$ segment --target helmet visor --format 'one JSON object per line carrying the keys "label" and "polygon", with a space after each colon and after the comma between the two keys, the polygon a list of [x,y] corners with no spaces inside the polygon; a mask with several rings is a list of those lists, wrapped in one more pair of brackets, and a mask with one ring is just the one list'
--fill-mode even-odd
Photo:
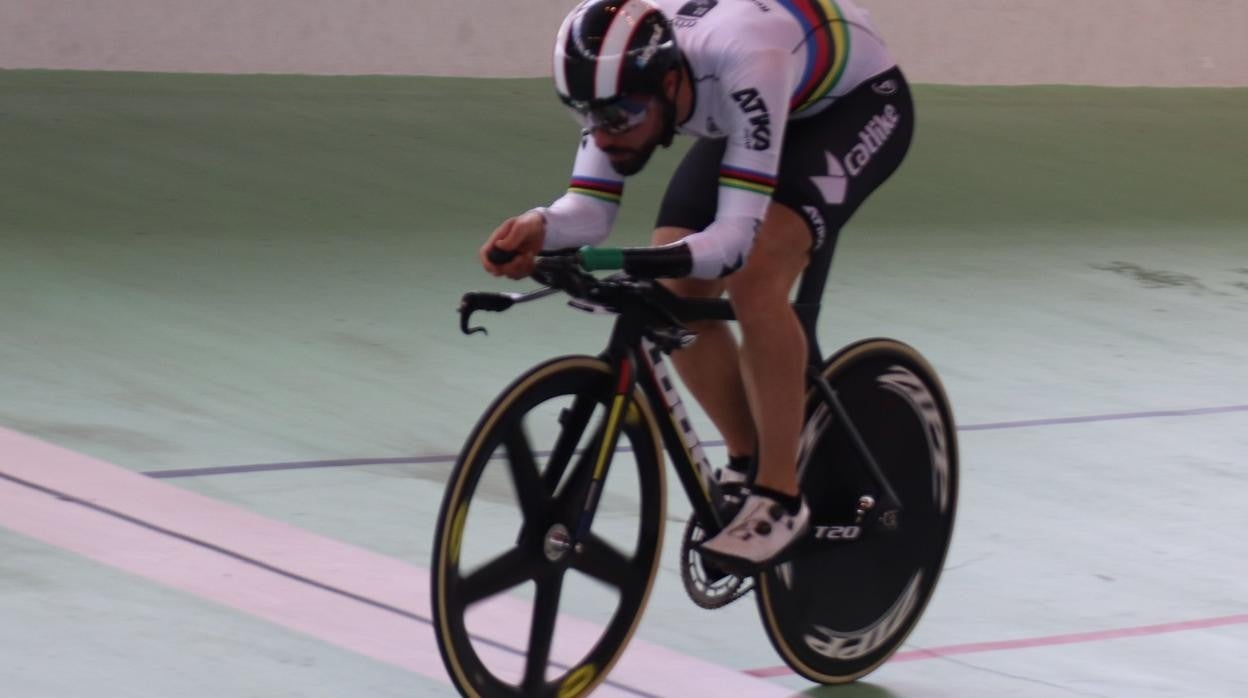
{"label": "helmet visor", "polygon": [[654,101],[652,97],[636,97],[624,96],[605,104],[591,106],[587,104],[568,101],[567,104],[577,122],[584,128],[590,130],[600,130],[609,134],[621,134],[639,126],[646,119],[648,112]]}

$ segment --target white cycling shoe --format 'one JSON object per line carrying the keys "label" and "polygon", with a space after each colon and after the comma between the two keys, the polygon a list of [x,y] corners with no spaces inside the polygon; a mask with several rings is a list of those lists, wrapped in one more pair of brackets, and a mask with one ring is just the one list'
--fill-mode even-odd
{"label": "white cycling shoe", "polygon": [[719,511],[721,518],[727,519],[735,516],[739,511],[749,492],[749,483],[747,474],[729,467],[720,467],[715,474],[715,479],[719,487],[720,496]]}
{"label": "white cycling shoe", "polygon": [[732,520],[721,532],[701,545],[699,551],[704,557],[723,570],[742,576],[755,574],[778,562],[804,537],[810,526],[810,510],[803,497],[798,512],[791,513],[780,503],[764,494],[752,490]]}

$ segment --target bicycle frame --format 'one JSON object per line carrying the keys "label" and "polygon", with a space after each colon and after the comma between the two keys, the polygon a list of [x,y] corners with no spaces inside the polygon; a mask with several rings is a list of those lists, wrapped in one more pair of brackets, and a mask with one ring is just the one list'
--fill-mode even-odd
{"label": "bicycle frame", "polygon": [[[949,403],[932,368],[912,347],[885,337],[858,341],[823,359],[813,332],[819,287],[804,277],[794,309],[807,335],[809,353],[797,475],[811,509],[811,530],[791,557],[763,572],[722,570],[700,545],[721,530],[737,500],[716,479],[663,355],[687,346],[695,337],[688,323],[736,320],[727,301],[680,298],[655,282],[626,275],[598,278],[586,270],[614,262],[608,258],[587,260],[584,253],[557,252],[539,259],[532,275],[544,288],[527,294],[468,293],[460,304],[461,328],[471,335],[469,320],[475,310],[502,311],[517,303],[566,292],[573,307],[616,315],[608,341],[598,356],[562,356],[542,363],[517,378],[488,408],[467,442],[446,489],[434,543],[433,613],[440,653],[459,690],[467,695],[583,695],[599,683],[617,660],[637,626],[656,577],[664,525],[665,471],[661,450],[667,452],[693,511],[681,537],[680,577],[692,601],[705,608],[720,608],[755,590],[765,630],[786,663],[802,676],[824,684],[851,682],[881,665],[904,641],[930,597],[947,553],[957,492],[956,435]],[[563,580],[572,569],[618,590],[620,599],[610,621],[583,659],[550,680],[552,649]],[[484,661],[467,621],[470,606],[529,581],[535,588],[522,683]],[[505,457],[522,518],[514,547],[465,567],[460,555],[465,527],[480,531],[492,550],[501,531],[490,525],[467,524],[469,505],[488,466]],[[607,483],[631,488],[634,473],[640,507],[635,548],[618,549],[593,523]],[[556,439],[543,468],[531,447],[525,421],[532,412],[546,425],[557,410]],[[890,561],[859,575],[842,574],[864,560]],[[893,477],[912,505],[905,518],[889,477]],[[635,458],[614,456],[624,440],[638,449]],[[628,472],[606,479],[614,466]]]}
{"label": "bicycle frame", "polygon": [[[623,410],[638,385],[656,416],[661,440],[697,517],[716,532],[723,525],[715,504],[720,497],[710,464],[703,451],[664,361],[662,349],[646,335],[652,312],[644,306],[621,308],[606,348],[599,356],[613,368],[615,393],[606,421],[606,426],[585,507],[573,538],[579,540],[589,529],[614,448],[619,436]],[[593,312],[592,308],[574,303],[576,307]]]}
{"label": "bicycle frame", "polygon": [[[685,330],[682,323],[704,320],[735,321],[735,315],[728,300],[680,298],[651,282],[632,281],[633,285],[611,285],[582,272],[560,288],[572,296],[571,306],[590,312],[606,311],[617,315],[608,343],[599,357],[612,367],[615,389],[580,520],[572,537],[577,541],[589,531],[613,453],[621,431],[629,398],[638,385],[657,416],[661,439],[698,520],[712,536],[724,525],[716,506],[720,496],[712,470],[661,355],[687,344],[697,335]],[[832,387],[821,374],[822,355],[813,329],[820,309],[817,299],[823,284],[808,284],[809,273],[799,288],[798,301],[793,306],[806,333],[808,344],[807,388],[831,407],[833,417],[844,426],[868,471],[869,478],[879,489],[885,510],[900,512],[903,506]],[[468,326],[469,318],[474,310],[504,311],[512,305],[552,295],[556,289],[548,287],[526,294],[466,293],[460,307],[462,331],[468,334],[485,330]],[[563,472],[547,473],[548,481],[558,482]]]}

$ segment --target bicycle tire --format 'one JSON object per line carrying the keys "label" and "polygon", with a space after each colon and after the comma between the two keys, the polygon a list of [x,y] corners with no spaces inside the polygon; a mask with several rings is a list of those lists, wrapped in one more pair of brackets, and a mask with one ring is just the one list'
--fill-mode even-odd
{"label": "bicycle tire", "polygon": [[888,528],[887,512],[874,525],[852,526],[860,494],[872,488],[863,465],[848,462],[859,457],[847,433],[817,390],[808,394],[801,477],[803,491],[812,508],[812,530],[792,559],[758,576],[756,598],[765,629],[776,651],[794,672],[817,683],[838,684],[855,681],[879,667],[898,649],[920,619],[936,587],[952,535],[957,504],[958,456],[955,425],[949,401],[935,372],[916,350],[892,339],[869,339],[850,345],[826,361],[821,370],[905,506]]}
{"label": "bicycle tire", "polygon": [[[635,465],[641,513],[637,520],[636,548],[630,557],[592,533],[583,550],[570,549],[553,561],[547,547],[556,525],[572,530],[584,500],[585,458],[575,459],[573,449],[588,434],[590,444],[579,452],[594,452],[602,433],[589,423],[597,409],[614,398],[613,368],[599,358],[569,355],[540,364],[518,378],[493,401],[470,434],[449,479],[435,531],[432,577],[433,623],[441,655],[452,682],[462,695],[475,697],[546,696],[569,698],[585,695],[603,682],[635,631],[657,573],[665,516],[666,495],[660,438],[653,414],[641,390],[635,388],[622,423],[619,446],[630,445]],[[553,637],[564,577],[571,568],[598,579],[617,574],[619,603],[598,639],[578,662],[560,661],[550,655]],[[523,520],[512,550],[473,570],[460,570],[461,554],[471,502],[484,473],[493,466],[503,467],[510,477]],[[495,590],[491,586],[505,586],[519,578],[533,582],[538,591],[534,598],[528,644],[521,650],[492,638],[471,634],[466,618],[471,606],[517,587]],[[569,460],[577,460],[561,483],[542,479],[551,473],[553,455],[542,470],[527,438],[524,418],[551,400],[573,398],[573,406],[561,413],[559,435],[552,451],[566,450]],[[520,657],[525,667],[518,682],[487,665],[479,652],[480,646]],[[623,464],[617,461],[607,474],[608,482]],[[570,447],[560,446],[580,425]],[[534,648],[547,655],[546,662],[534,658]],[[491,531],[490,535],[511,537],[511,531]],[[520,481],[531,495],[526,506]],[[480,572],[490,564],[497,574]],[[480,599],[484,586],[493,593]],[[527,447],[531,462],[522,456]]]}

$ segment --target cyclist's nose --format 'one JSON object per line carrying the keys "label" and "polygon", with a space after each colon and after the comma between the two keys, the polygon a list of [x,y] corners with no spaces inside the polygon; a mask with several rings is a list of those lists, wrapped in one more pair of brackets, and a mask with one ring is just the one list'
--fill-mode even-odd
{"label": "cyclist's nose", "polygon": [[606,151],[613,147],[620,145],[620,136],[607,133],[600,129],[596,129],[592,131],[595,144],[600,150]]}

